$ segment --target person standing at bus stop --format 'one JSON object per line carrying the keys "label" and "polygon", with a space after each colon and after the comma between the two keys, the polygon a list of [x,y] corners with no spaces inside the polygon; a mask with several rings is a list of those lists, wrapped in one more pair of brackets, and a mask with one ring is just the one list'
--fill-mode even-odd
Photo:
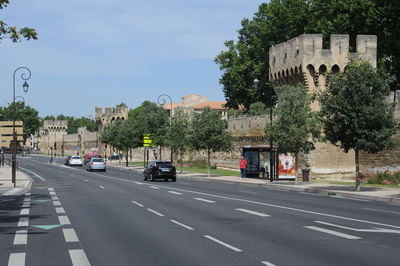
{"label": "person standing at bus stop", "polygon": [[244,156],[243,155],[241,161],[240,159],[240,163],[241,179],[242,179],[246,177],[246,174],[247,162]]}

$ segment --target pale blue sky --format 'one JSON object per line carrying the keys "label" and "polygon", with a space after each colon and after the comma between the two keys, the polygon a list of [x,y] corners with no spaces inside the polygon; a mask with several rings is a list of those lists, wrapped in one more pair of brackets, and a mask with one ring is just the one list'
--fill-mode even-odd
{"label": "pale blue sky", "polygon": [[0,18],[10,25],[34,27],[38,32],[39,40],[33,41],[23,41],[16,45],[4,39],[0,44],[0,105],[3,106],[12,101],[12,75],[15,69],[24,65],[32,70],[29,93],[25,95],[22,90],[22,79],[17,79],[16,93],[23,96],[28,104],[39,111],[40,116],[64,114],[78,117],[94,114],[94,107],[114,106],[125,101],[131,109],[148,100],[156,102],[159,95],[165,93],[170,95],[174,102],[179,102],[182,96],[192,93],[208,96],[211,101],[223,101],[224,97],[219,80],[221,73],[213,60],[220,51],[225,50],[223,42],[230,39],[237,40],[237,31],[243,18],[251,18],[263,1],[259,0],[117,0],[110,1],[100,0],[11,0],[9,6],[0,11]]}

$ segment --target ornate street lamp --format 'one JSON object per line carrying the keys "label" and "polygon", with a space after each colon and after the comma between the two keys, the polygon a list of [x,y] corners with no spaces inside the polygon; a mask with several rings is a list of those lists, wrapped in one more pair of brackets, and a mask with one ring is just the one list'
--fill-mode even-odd
{"label": "ornate street lamp", "polygon": [[14,185],[15,188],[16,186],[16,163],[17,143],[17,135],[15,130],[16,112],[16,106],[15,101],[17,97],[15,95],[15,78],[16,72],[20,71],[18,70],[23,70],[23,73],[21,74],[21,78],[25,81],[23,85],[23,90],[26,94],[28,92],[29,86],[26,80],[30,79],[31,75],[31,70],[26,67],[19,67],[14,71],[13,76],[13,133],[12,154],[12,181]]}
{"label": "ornate street lamp", "polygon": [[[158,98],[157,103],[163,106],[166,104],[166,99],[164,98],[168,98],[170,102],[170,128],[171,130],[172,122],[172,111],[173,111],[172,107],[173,105],[172,100],[170,96],[166,94],[161,94]],[[171,149],[171,153],[170,158],[171,156],[171,163],[173,160],[173,155],[172,146]],[[161,155],[161,149],[160,151],[160,157]]]}

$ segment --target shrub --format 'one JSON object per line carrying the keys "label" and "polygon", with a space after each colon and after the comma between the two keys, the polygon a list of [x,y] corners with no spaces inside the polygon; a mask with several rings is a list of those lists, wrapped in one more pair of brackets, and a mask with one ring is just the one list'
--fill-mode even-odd
{"label": "shrub", "polygon": [[381,172],[377,174],[376,175],[375,177],[371,178],[369,178],[367,182],[371,184],[400,184],[400,171],[394,172],[384,171],[386,172]]}

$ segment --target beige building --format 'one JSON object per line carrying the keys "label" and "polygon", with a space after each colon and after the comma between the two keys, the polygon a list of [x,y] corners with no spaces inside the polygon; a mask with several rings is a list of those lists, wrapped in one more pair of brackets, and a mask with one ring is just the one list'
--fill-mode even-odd
{"label": "beige building", "polygon": [[[199,95],[194,93],[186,96],[181,97],[182,102],[178,103],[172,103],[172,116],[174,116],[175,110],[182,109],[190,116],[194,115],[192,114],[201,112],[204,108],[208,107],[219,112],[224,119],[227,119],[228,115],[227,113],[228,109],[225,107],[226,101],[208,101],[208,97]],[[170,112],[171,112],[171,103],[165,103],[162,107]]]}

